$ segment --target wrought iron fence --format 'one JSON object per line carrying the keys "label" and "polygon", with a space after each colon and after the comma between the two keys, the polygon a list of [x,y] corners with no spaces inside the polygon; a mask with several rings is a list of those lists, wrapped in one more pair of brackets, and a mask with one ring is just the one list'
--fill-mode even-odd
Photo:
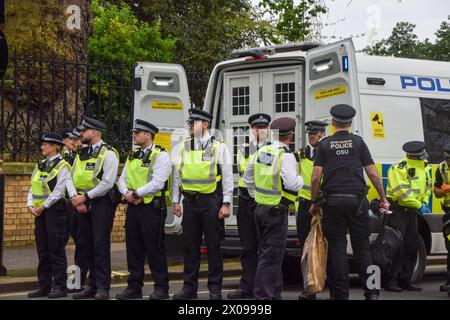
{"label": "wrought iron fence", "polygon": [[[78,125],[83,114],[103,120],[107,125],[105,140],[117,148],[123,157],[131,145],[130,135],[131,121],[133,113],[133,100],[134,94],[133,82],[134,66],[129,66],[105,64],[93,64],[77,61],[69,61],[28,56],[19,56],[13,55],[11,59],[6,75],[0,82],[0,158],[6,161],[33,161],[39,158],[39,138],[42,133],[48,131],[58,131],[64,128],[72,128]],[[201,106],[207,85],[208,76],[206,72],[188,71],[187,76],[191,99],[196,106]]]}

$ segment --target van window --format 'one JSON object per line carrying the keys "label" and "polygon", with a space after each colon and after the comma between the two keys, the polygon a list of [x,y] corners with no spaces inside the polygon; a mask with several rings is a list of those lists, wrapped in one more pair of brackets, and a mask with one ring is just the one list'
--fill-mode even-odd
{"label": "van window", "polygon": [[249,115],[249,102],[250,98],[249,91],[250,93],[249,86],[243,86],[241,87],[233,87],[232,90],[232,112],[233,116],[240,115]]}
{"label": "van window", "polygon": [[420,98],[420,102],[422,111],[422,118],[424,130],[425,143],[427,144],[427,151],[429,155],[429,164],[436,164],[444,160],[442,148],[447,144],[450,143],[450,100],[425,98]]}
{"label": "van window", "polygon": [[295,82],[285,82],[283,83],[275,83],[275,113],[290,112],[295,112]]}

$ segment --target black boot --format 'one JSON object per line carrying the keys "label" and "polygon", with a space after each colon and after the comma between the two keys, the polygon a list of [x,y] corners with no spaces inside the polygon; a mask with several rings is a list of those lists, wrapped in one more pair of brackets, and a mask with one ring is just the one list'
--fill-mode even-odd
{"label": "black boot", "polygon": [[116,299],[119,300],[125,300],[140,299],[143,297],[142,292],[141,290],[135,290],[128,287],[116,295]]}
{"label": "black boot", "polygon": [[94,298],[95,294],[96,296],[96,291],[94,288],[90,287],[85,287],[81,292],[73,294],[72,297],[74,299],[89,299]]}
{"label": "black boot", "polygon": [[176,300],[188,300],[197,299],[197,293],[195,292],[190,292],[183,289],[184,290],[182,290],[174,295],[173,299]]}
{"label": "black boot", "polygon": [[110,296],[109,295],[109,290],[105,289],[98,289],[94,297],[95,300],[109,300]]}
{"label": "black boot", "polygon": [[28,293],[28,298],[32,298],[47,297],[50,291],[50,289],[48,288],[38,287],[38,288]]}
{"label": "black boot", "polygon": [[167,291],[163,291],[159,289],[157,289],[150,295],[149,300],[164,300],[169,298],[169,295]]}
{"label": "black boot", "polygon": [[250,292],[245,291],[241,289],[237,289],[236,291],[228,293],[227,297],[232,300],[235,299],[249,299],[253,298],[253,294]]}
{"label": "black boot", "polygon": [[402,288],[398,286],[397,282],[394,280],[387,282],[386,283],[384,286],[385,291],[393,292],[397,292],[397,293],[402,291]]}
{"label": "black boot", "polygon": [[63,289],[59,288],[55,288],[48,294],[48,298],[54,299],[59,298],[67,297],[67,291],[64,287]]}

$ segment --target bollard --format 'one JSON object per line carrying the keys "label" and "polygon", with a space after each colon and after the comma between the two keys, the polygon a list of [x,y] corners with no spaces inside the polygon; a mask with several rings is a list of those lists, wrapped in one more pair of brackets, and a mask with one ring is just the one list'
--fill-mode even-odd
{"label": "bollard", "polygon": [[5,180],[5,176],[3,172],[2,163],[3,165],[3,160],[0,159],[0,276],[6,276],[7,272],[6,268],[3,264],[3,249],[4,229],[4,208]]}

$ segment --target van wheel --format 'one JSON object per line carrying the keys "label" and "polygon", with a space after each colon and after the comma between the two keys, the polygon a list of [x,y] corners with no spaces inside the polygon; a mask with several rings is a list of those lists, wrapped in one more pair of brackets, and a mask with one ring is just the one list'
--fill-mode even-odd
{"label": "van wheel", "polygon": [[417,256],[417,260],[411,280],[412,283],[416,283],[420,282],[422,278],[425,271],[427,260],[427,254],[425,244],[421,235],[419,235],[418,245]]}

